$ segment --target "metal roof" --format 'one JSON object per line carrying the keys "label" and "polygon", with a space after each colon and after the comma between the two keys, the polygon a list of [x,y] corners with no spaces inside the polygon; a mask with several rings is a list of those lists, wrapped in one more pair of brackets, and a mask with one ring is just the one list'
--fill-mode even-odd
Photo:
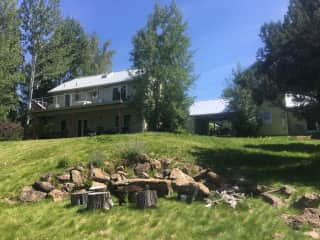
{"label": "metal roof", "polygon": [[197,116],[214,114],[218,114],[225,113],[230,111],[229,106],[229,101],[226,99],[212,99],[214,100],[200,101],[196,102],[191,106],[189,110],[190,116]]}
{"label": "metal roof", "polygon": [[72,90],[87,88],[101,86],[114,84],[132,80],[134,76],[138,75],[136,70],[126,70],[124,71],[114,72],[103,74],[78,78],[72,80],[64,83],[50,90],[49,93],[54,93]]}

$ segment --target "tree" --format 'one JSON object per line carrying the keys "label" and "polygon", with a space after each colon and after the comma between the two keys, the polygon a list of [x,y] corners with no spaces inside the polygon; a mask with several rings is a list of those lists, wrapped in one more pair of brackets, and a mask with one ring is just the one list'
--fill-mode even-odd
{"label": "tree", "polygon": [[15,110],[18,103],[18,98],[16,92],[16,88],[17,84],[21,79],[22,52],[20,45],[20,39],[19,22],[17,17],[16,2],[15,0],[4,0],[0,2],[0,121],[4,121],[8,120],[9,113]]}
{"label": "tree", "polygon": [[111,42],[107,41],[103,43],[101,49],[99,46],[99,38],[97,34],[91,34],[93,35],[87,37],[87,42],[88,40],[86,51],[85,61],[81,66],[81,74],[84,75],[91,75],[100,74],[111,71],[112,61],[112,57],[114,53],[115,52],[109,49]]}
{"label": "tree", "polygon": [[224,91],[224,97],[228,98],[230,101],[229,105],[234,114],[232,121],[233,128],[236,136],[256,136],[261,123],[260,119],[258,115],[258,105],[254,98],[254,92],[252,87],[252,83],[256,81],[255,70],[255,66],[243,71],[239,65],[232,73],[232,82],[230,86]]}
{"label": "tree", "polygon": [[310,0],[290,0],[289,9],[282,22],[271,22],[262,26],[260,36],[265,46],[259,50],[258,58],[259,72],[265,76],[261,86],[265,89],[266,97],[271,99],[275,97],[286,93],[290,93],[297,97],[295,99],[305,107],[315,113],[320,113],[320,46],[319,42],[320,36],[320,1]]}
{"label": "tree", "polygon": [[155,5],[154,12],[149,17],[146,26],[138,32],[133,39],[134,50],[131,53],[131,59],[133,63],[133,67],[138,71],[138,80],[136,104],[141,107],[143,115],[147,122],[149,130],[162,131],[175,131],[184,126],[185,121],[188,115],[188,109],[193,100],[188,96],[187,91],[194,81],[195,77],[193,73],[192,54],[190,50],[190,40],[186,33],[188,24],[184,22],[182,16],[174,2],[169,6],[165,6]]}
{"label": "tree", "polygon": [[27,126],[30,122],[30,113],[32,102],[34,87],[40,83],[34,81],[37,79],[38,71],[37,67],[42,60],[40,57],[43,56],[43,51],[45,47],[61,19],[60,14],[59,4],[59,0],[23,0],[21,4],[20,11],[20,16],[22,23],[21,27],[23,35],[23,44],[25,48],[26,53],[30,55],[31,61],[29,62],[30,66],[30,72],[27,76],[29,77],[28,82],[28,103],[27,110],[28,108]]}

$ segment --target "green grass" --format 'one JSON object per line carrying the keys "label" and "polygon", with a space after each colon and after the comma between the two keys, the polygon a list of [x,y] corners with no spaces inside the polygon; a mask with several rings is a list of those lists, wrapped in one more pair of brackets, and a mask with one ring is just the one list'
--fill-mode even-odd
{"label": "green grass", "polygon": [[146,133],[146,134],[101,136],[97,137],[30,141],[0,142],[0,239],[276,239],[305,239],[303,233],[291,230],[278,216],[282,213],[294,212],[289,209],[275,209],[258,198],[254,197],[249,197],[242,202],[236,210],[231,209],[227,206],[221,205],[215,208],[205,208],[203,202],[197,202],[191,205],[171,199],[161,199],[159,209],[140,211],[129,206],[121,207],[116,207],[107,212],[87,212],[80,208],[69,208],[68,201],[57,203],[46,200],[40,203],[8,205],[3,199],[16,196],[22,187],[31,184],[43,174],[49,171],[56,172],[61,172],[64,168],[58,168],[58,163],[65,160],[70,164],[88,161],[93,152],[102,150],[108,161],[115,162],[119,161],[121,149],[131,141],[143,142],[147,153],[154,157],[177,157],[176,165],[184,165],[191,166],[196,163],[209,166],[225,176],[237,173],[243,174],[260,183],[273,185],[290,184],[298,189],[298,195],[308,191],[318,191],[320,180],[320,141],[312,140],[300,140],[286,137],[264,138],[221,138],[160,133]]}

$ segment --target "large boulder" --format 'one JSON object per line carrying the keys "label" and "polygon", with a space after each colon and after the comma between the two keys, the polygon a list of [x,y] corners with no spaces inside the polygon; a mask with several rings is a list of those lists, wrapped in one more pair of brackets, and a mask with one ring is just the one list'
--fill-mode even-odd
{"label": "large boulder", "polygon": [[72,182],[76,184],[77,185],[82,185],[83,183],[82,177],[81,176],[81,172],[77,170],[74,169],[73,171],[72,169],[70,173]]}
{"label": "large boulder", "polygon": [[55,202],[62,201],[68,197],[68,193],[64,191],[62,191],[58,189],[54,189],[49,193],[48,194],[48,198],[52,199]]}
{"label": "large boulder", "polygon": [[156,190],[159,197],[168,197],[172,194],[173,190],[172,188],[171,181],[170,180],[154,179],[146,179],[137,178],[133,179],[128,179],[124,181],[121,181],[114,185],[115,186],[120,186],[118,187],[124,186],[125,191],[127,188],[134,189],[141,189],[145,190],[148,189],[152,190]]}
{"label": "large boulder", "polygon": [[48,193],[54,189],[54,186],[49,182],[38,181],[34,183],[33,186],[34,189],[40,191],[47,193]]}
{"label": "large boulder", "polygon": [[296,208],[300,209],[309,208],[317,208],[320,204],[320,194],[314,193],[307,193],[300,198],[294,203],[293,202],[293,207]]}
{"label": "large boulder", "polygon": [[47,182],[48,182],[52,183],[54,179],[54,175],[51,173],[47,173],[45,174],[40,177],[40,181]]}
{"label": "large boulder", "polygon": [[185,194],[189,195],[197,193],[196,199],[202,199],[209,196],[210,194],[210,190],[203,184],[199,182],[195,182],[195,180],[190,176],[186,174],[179,169],[175,168],[171,170],[170,177],[173,181],[172,182],[173,190],[179,193],[180,194]]}
{"label": "large boulder", "polygon": [[71,181],[71,177],[69,171],[68,173],[64,173],[60,175],[59,175],[56,177],[59,182],[62,183],[70,182]]}
{"label": "large boulder", "polygon": [[46,197],[46,193],[39,191],[36,190],[29,186],[25,187],[21,190],[20,195],[19,197],[20,201],[25,202],[37,202],[45,198]]}
{"label": "large boulder", "polygon": [[110,180],[110,176],[105,172],[102,169],[98,168],[94,168],[92,169],[91,170],[91,176],[93,180],[99,182],[104,183]]}

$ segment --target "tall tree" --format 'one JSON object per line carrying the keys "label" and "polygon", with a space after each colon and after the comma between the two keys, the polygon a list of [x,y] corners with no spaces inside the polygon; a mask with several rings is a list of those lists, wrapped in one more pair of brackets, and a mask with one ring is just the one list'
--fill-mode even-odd
{"label": "tall tree", "polygon": [[224,90],[224,97],[230,100],[229,106],[234,113],[234,117],[232,119],[232,124],[235,136],[253,136],[257,135],[257,131],[260,126],[261,122],[258,113],[258,106],[254,93],[252,84],[256,81],[255,70],[256,70],[255,66],[243,71],[239,65],[232,73],[232,81],[229,87]]}
{"label": "tall tree", "polygon": [[88,41],[86,51],[86,55],[84,59],[84,63],[80,65],[81,69],[81,74],[84,75],[91,75],[100,74],[106,72],[111,71],[112,63],[112,57],[115,51],[109,50],[111,42],[109,41],[104,42],[100,48],[100,43],[98,35],[94,33],[95,34],[89,35],[87,41]]}
{"label": "tall tree", "polygon": [[39,83],[35,82],[38,72],[38,64],[42,61],[40,58],[45,47],[61,19],[60,14],[59,4],[59,0],[23,0],[21,4],[20,19],[21,17],[22,23],[23,43],[27,54],[31,59],[29,63],[30,65],[30,72],[28,82],[28,103],[27,110],[28,108],[27,126],[30,122],[30,111],[32,106],[32,102],[34,87]]}
{"label": "tall tree", "polygon": [[[296,96],[296,100],[303,106],[313,109],[313,112],[320,112],[320,46],[319,42],[320,36],[320,1],[316,0],[290,0],[288,11],[282,22],[272,22],[262,26],[260,35],[264,44],[263,48],[259,50],[258,61],[260,73],[266,76],[262,82],[267,97],[272,98],[280,94],[290,93]],[[320,119],[320,113],[317,118]]]}
{"label": "tall tree", "polygon": [[138,70],[139,76],[138,75],[139,83],[137,87],[136,101],[143,110],[143,114],[147,122],[149,130],[162,131],[175,131],[184,126],[185,121],[188,115],[188,109],[193,100],[188,96],[187,92],[189,88],[193,83],[195,79],[195,75],[193,74],[192,53],[190,50],[190,39],[187,35],[187,23],[183,21],[182,15],[174,2],[169,6],[165,6],[155,5],[154,12],[149,17],[146,26],[137,33],[133,40],[134,49],[131,53],[131,59],[133,63],[133,67]]}
{"label": "tall tree", "polygon": [[15,0],[2,0],[0,3],[0,121],[7,121],[9,113],[15,109],[18,103],[18,98],[16,92],[16,88],[17,84],[21,79],[22,53],[20,45],[20,39],[19,22],[17,17],[16,2]]}

